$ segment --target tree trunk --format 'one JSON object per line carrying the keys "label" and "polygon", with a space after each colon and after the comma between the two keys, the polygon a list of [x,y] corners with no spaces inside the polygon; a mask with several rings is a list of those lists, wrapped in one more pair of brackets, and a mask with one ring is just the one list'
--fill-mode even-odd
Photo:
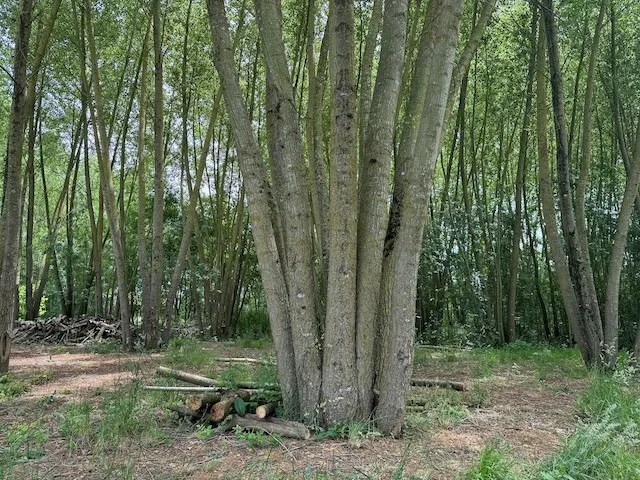
{"label": "tree trunk", "polygon": [[516,324],[516,301],[518,270],[520,255],[520,243],[522,239],[522,202],[526,160],[529,132],[529,123],[532,106],[533,84],[535,69],[535,60],[537,40],[537,10],[533,11],[532,18],[530,40],[530,56],[525,95],[525,107],[523,115],[523,123],[521,131],[516,179],[515,208],[515,214],[513,224],[513,237],[511,253],[511,259],[509,275],[506,336],[505,340],[509,343],[513,342],[517,339]]}
{"label": "tree trunk", "polygon": [[131,334],[130,327],[131,318],[126,275],[126,263],[118,219],[118,213],[113,183],[111,167],[109,163],[109,140],[104,119],[104,105],[101,88],[97,52],[94,37],[92,18],[92,9],[91,0],[85,0],[86,37],[89,48],[91,63],[92,78],[95,106],[90,103],[90,109],[99,150],[98,161],[100,169],[101,186],[105,204],[114,253],[117,284],[122,333],[122,340],[124,345],[131,347]]}
{"label": "tree trunk", "polygon": [[[401,432],[405,411],[405,400],[412,371],[417,273],[424,226],[443,124],[444,115],[458,39],[458,32],[463,1],[458,0],[431,0],[427,11],[433,15],[426,20],[410,96],[407,116],[403,130],[395,170],[393,199],[386,241],[382,280],[381,303],[381,367],[377,384],[380,395],[375,418],[383,431],[397,435]],[[412,115],[412,108],[418,110]]]}
{"label": "tree trunk", "polygon": [[559,201],[563,234],[567,249],[569,271],[577,299],[580,322],[589,346],[589,364],[596,366],[601,363],[600,352],[603,335],[599,308],[591,266],[582,246],[587,242],[580,237],[572,197],[571,176],[564,106],[563,86],[558,45],[558,37],[553,0],[545,0],[542,8],[547,40],[551,78],[553,111],[556,136],[557,177]]}
{"label": "tree trunk", "polygon": [[29,46],[31,19],[33,4],[32,0],[20,0],[18,7],[18,19],[14,47],[13,70],[12,74],[13,84],[9,124],[5,177],[3,188],[0,236],[1,261],[0,272],[0,374],[8,372],[12,337],[12,327],[16,307],[16,295],[21,224],[21,169],[26,117],[25,113],[27,80],[27,59],[29,55]]}
{"label": "tree trunk", "polygon": [[[229,119],[233,129],[238,157],[248,194],[247,199],[255,245],[267,301],[267,305],[278,365],[278,376],[282,391],[285,410],[295,417],[300,414],[300,405],[298,393],[298,379],[293,344],[289,301],[286,284],[284,280],[283,263],[276,244],[276,235],[271,210],[273,198],[261,152],[249,120],[249,116],[244,103],[229,37],[229,29],[223,0],[207,0],[208,15],[211,28],[213,49],[212,53],[214,64],[219,75]],[[306,367],[318,372],[320,365],[318,352],[314,345],[313,350],[297,353],[307,358]],[[306,379],[306,398],[316,398],[319,394],[319,375],[314,373],[312,377]],[[314,417],[315,413],[311,411],[302,411]]]}

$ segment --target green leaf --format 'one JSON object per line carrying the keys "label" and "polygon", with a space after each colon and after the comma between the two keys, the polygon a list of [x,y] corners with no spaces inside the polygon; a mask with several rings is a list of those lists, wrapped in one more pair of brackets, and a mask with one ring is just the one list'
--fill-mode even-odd
{"label": "green leaf", "polygon": [[238,415],[243,416],[245,415],[246,411],[246,405],[245,401],[241,398],[240,397],[236,397],[234,401],[234,407]]}

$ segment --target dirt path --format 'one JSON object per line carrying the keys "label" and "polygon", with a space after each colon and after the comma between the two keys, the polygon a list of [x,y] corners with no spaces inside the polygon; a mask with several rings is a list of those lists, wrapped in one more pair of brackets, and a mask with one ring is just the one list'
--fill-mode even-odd
{"label": "dirt path", "polygon": [[25,378],[41,377],[42,382],[31,387],[22,398],[36,398],[48,395],[64,395],[70,398],[82,397],[98,388],[105,389],[113,388],[117,384],[133,378],[135,374],[149,376],[164,355],[158,354],[134,354],[112,353],[103,354],[67,351],[59,352],[60,348],[48,348],[39,352],[27,347],[19,347],[14,350],[11,360],[11,371],[15,376]]}

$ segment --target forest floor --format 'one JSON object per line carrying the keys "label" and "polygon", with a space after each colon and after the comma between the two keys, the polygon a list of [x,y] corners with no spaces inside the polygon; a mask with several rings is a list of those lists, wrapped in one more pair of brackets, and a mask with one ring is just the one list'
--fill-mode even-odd
{"label": "forest floor", "polygon": [[162,407],[176,397],[141,391],[131,385],[160,383],[153,370],[159,365],[172,365],[195,373],[218,374],[228,378],[248,373],[242,367],[213,364],[210,358],[227,356],[263,358],[271,355],[270,346],[257,349],[226,343],[190,343],[164,354],[93,353],[73,347],[17,346],[11,359],[11,383],[22,385],[25,391],[17,397],[0,396],[0,478],[77,479],[131,479],[398,478],[458,479],[487,445],[499,445],[520,462],[535,462],[555,451],[576,425],[575,402],[589,381],[575,350],[525,347],[505,350],[441,350],[422,348],[416,349],[414,377],[465,382],[469,388],[464,392],[435,388],[413,390],[410,396],[426,399],[426,406],[408,414],[403,439],[382,438],[367,423],[311,441],[253,438],[238,432],[218,433],[181,423]]}

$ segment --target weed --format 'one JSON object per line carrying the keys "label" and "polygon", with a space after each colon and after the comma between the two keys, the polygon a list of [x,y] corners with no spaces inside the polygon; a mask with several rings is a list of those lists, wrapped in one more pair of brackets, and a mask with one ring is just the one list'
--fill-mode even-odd
{"label": "weed", "polygon": [[636,428],[640,428],[640,404],[637,399],[637,392],[632,392],[629,388],[613,377],[605,375],[595,375],[586,391],[579,400],[577,405],[578,413],[582,418],[592,423],[601,422],[605,419],[623,428],[630,423],[634,424]]}
{"label": "weed", "polygon": [[6,445],[3,450],[2,455],[2,464],[9,464],[22,463],[31,460],[41,458],[45,453],[44,445],[48,439],[48,435],[42,425],[36,422],[14,425],[7,428],[6,435]]}
{"label": "weed", "polygon": [[127,461],[121,464],[113,462],[110,459],[104,458],[101,463],[101,467],[102,473],[101,478],[105,480],[130,480],[134,478],[134,467],[132,461]]}
{"label": "weed", "polygon": [[197,425],[196,437],[201,440],[206,440],[212,438],[215,434],[214,428],[210,425]]}
{"label": "weed", "polygon": [[465,404],[470,407],[477,408],[483,407],[487,405],[489,397],[489,390],[485,387],[478,381],[472,381],[470,387],[464,396]]}
{"label": "weed", "polygon": [[449,428],[460,423],[469,416],[469,411],[467,407],[463,402],[463,398],[460,393],[452,390],[444,389],[424,389],[419,397],[410,397],[408,401],[420,407],[412,407],[412,411],[405,422],[405,427],[410,435],[412,430],[420,433],[437,428]]}
{"label": "weed", "polygon": [[29,384],[27,381],[21,380],[16,379],[13,375],[9,374],[0,375],[0,401],[12,398],[17,397],[25,393],[29,386]]}
{"label": "weed", "polygon": [[133,381],[127,386],[105,396],[102,406],[103,414],[97,427],[96,438],[99,449],[108,449],[116,447],[125,438],[138,437],[160,437],[157,424],[152,411],[140,398],[140,386],[138,381]]}
{"label": "weed", "polygon": [[101,340],[92,342],[88,344],[89,348],[88,347],[89,352],[94,353],[101,354],[118,353],[123,351],[123,347],[121,341],[116,339],[109,339],[105,340]]}
{"label": "weed", "polygon": [[601,422],[585,425],[577,429],[565,442],[562,448],[553,456],[542,463],[534,478],[540,478],[544,480],[552,480],[571,479],[578,480],[601,479],[623,480],[636,478],[640,478],[640,458],[634,450],[633,446],[638,442],[637,431],[631,432],[617,433],[618,426],[605,417]]}
{"label": "weed", "polygon": [[484,448],[477,463],[466,471],[463,478],[466,480],[517,480],[518,478],[512,471],[513,461],[508,458],[504,450],[496,442],[492,442]]}
{"label": "weed", "polygon": [[91,419],[92,406],[87,402],[69,404],[64,414],[60,414],[58,429],[61,436],[67,440],[68,446],[71,451],[81,448],[89,448],[95,439],[95,434]]}
{"label": "weed", "polygon": [[247,448],[261,448],[269,446],[276,446],[282,443],[282,439],[279,435],[273,434],[267,434],[262,431],[249,431],[240,426],[236,426],[234,429],[234,435],[239,440],[247,441]]}

